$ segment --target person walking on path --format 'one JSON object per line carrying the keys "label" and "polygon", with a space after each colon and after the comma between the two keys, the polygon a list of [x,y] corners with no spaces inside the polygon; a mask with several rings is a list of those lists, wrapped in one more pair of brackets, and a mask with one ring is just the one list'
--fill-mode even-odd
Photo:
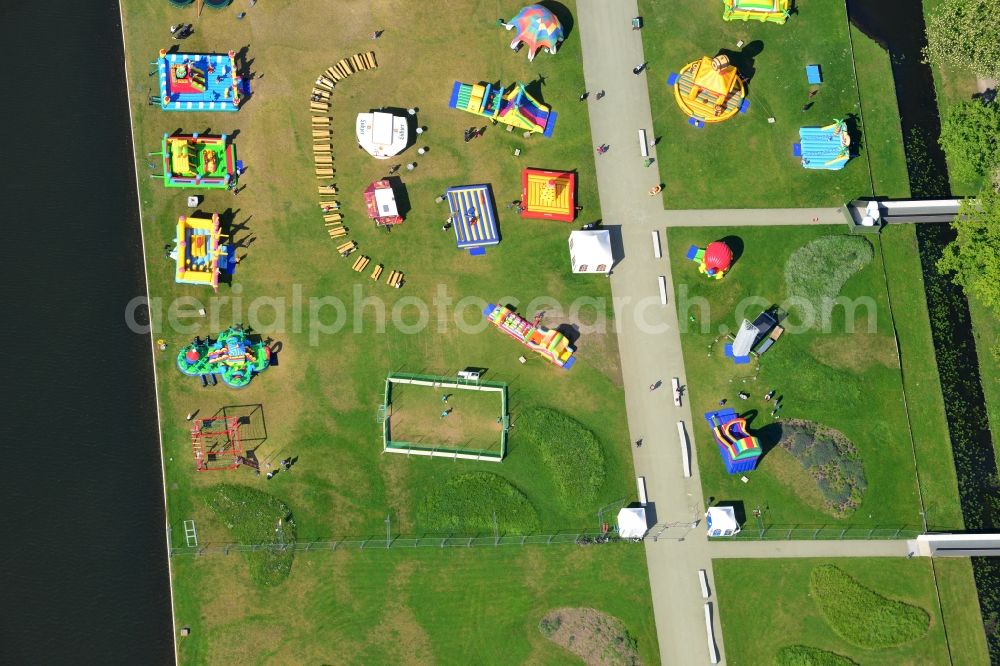
{"label": "person walking on path", "polygon": [[650,385],[649,389],[651,392],[658,388],[662,383],[662,381],[661,380],[657,380],[657,381]]}
{"label": "person walking on path", "polygon": [[441,402],[442,402],[447,404],[448,402],[449,396],[450,398],[449,394],[444,394],[443,396],[442,394]]}
{"label": "person walking on path", "polygon": [[440,417],[442,419],[448,417],[453,410],[454,409],[450,408],[441,412]]}
{"label": "person walking on path", "polygon": [[606,94],[604,90],[603,89],[596,93],[595,98],[597,100],[601,100],[605,95]]}
{"label": "person walking on path", "polygon": [[584,102],[582,101],[586,101],[589,96],[590,93],[588,91],[584,91],[579,97],[579,101]]}
{"label": "person walking on path", "polygon": [[643,442],[644,441],[640,438],[634,442],[636,448],[640,448],[642,446]]}
{"label": "person walking on path", "polygon": [[633,68],[632,70],[633,74],[638,75],[642,73],[645,69],[646,67],[646,63],[640,63],[640,64]]}

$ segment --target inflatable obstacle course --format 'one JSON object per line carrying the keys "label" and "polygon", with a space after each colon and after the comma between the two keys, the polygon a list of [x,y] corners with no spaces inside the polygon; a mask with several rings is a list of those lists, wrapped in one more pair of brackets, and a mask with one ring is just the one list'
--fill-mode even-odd
{"label": "inflatable obstacle course", "polygon": [[448,107],[485,117],[490,120],[533,133],[539,133],[546,137],[551,137],[555,125],[556,115],[549,107],[539,102],[529,94],[520,82],[515,83],[506,91],[489,83],[469,84],[455,81]]}
{"label": "inflatable obstacle course", "polygon": [[546,328],[540,324],[540,316],[531,322],[518,315],[509,305],[505,306],[489,304],[482,313],[492,325],[520,342],[552,363],[567,370],[571,368],[575,360],[575,348],[570,345],[566,336],[556,330]]}
{"label": "inflatable obstacle course", "polygon": [[762,450],[758,439],[750,435],[744,418],[738,416],[734,410],[728,408],[705,413],[704,418],[712,430],[724,463],[729,474],[741,473],[754,470],[759,462]]}

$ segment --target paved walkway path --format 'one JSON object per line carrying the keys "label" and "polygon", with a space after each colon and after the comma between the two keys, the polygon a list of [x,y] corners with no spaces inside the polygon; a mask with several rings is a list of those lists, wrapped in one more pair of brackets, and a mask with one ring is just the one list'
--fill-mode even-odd
{"label": "paved walkway path", "polygon": [[[594,144],[609,144],[611,150],[596,158],[598,184],[605,225],[620,227],[623,257],[611,279],[631,440],[643,439],[643,447],[634,450],[635,473],[646,478],[647,490],[657,516],[658,541],[647,540],[646,546],[653,605],[661,657],[664,664],[683,666],[710,663],[698,569],[706,570],[713,591],[712,557],[793,557],[906,555],[906,542],[709,542],[702,526],[692,529],[690,523],[703,518],[704,509],[696,453],[691,441],[691,478],[684,478],[676,423],[683,420],[689,434],[692,415],[686,403],[676,408],[671,395],[671,377],[686,383],[676,311],[673,304],[661,305],[657,276],[664,276],[671,299],[673,293],[669,257],[663,236],[663,259],[654,259],[651,234],[671,226],[768,225],[783,224],[844,223],[843,213],[836,209],[720,210],[664,211],[661,199],[647,194],[659,179],[655,167],[644,168],[636,134],[641,127],[653,136],[646,74],[634,75],[631,68],[645,61],[639,34],[631,30],[630,19],[638,13],[636,0],[579,0],[577,17],[583,48],[583,61]],[[721,664],[726,662],[714,593],[710,600]],[[652,391],[648,387],[659,380],[664,385]],[[602,100],[595,100],[596,91],[607,93]]]}

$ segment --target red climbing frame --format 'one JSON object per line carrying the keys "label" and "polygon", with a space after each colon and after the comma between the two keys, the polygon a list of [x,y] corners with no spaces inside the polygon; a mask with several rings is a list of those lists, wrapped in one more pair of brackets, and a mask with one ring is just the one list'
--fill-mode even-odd
{"label": "red climbing frame", "polygon": [[239,432],[240,424],[240,417],[215,417],[203,419],[196,419],[191,430],[192,445],[197,471],[215,471],[237,469],[242,463],[256,468],[255,464],[245,458]]}

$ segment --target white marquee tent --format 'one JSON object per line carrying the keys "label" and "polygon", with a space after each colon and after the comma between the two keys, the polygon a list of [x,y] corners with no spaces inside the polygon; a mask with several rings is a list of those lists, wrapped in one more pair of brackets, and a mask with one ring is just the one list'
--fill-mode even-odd
{"label": "white marquee tent", "polygon": [[620,537],[626,539],[641,538],[646,534],[648,527],[645,508],[639,507],[625,507],[620,510],[617,516],[618,532]]}
{"label": "white marquee tent", "polygon": [[571,233],[569,239],[569,244],[572,269],[574,273],[610,273],[613,263],[613,257],[610,236],[610,232],[606,230],[578,230]]}

